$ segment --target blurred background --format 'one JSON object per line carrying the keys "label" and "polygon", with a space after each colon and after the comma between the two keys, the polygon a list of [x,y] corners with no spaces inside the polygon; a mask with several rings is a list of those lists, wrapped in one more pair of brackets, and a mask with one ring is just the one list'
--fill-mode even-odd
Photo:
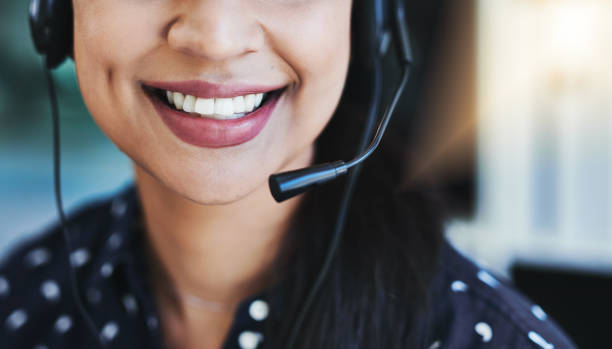
{"label": "blurred background", "polygon": [[[607,334],[612,305],[612,69],[607,68],[612,56],[612,0],[436,0],[409,2],[421,65],[408,98],[416,107],[407,181],[437,186],[444,195],[454,217],[447,224],[448,235],[455,245],[484,265],[508,277],[558,321],[582,348],[609,348]],[[0,150],[0,257],[16,242],[41,231],[57,219],[52,186],[52,144],[49,102],[40,59],[33,50],[27,24],[27,0],[3,0],[0,4]],[[79,93],[72,62],[65,62],[55,73],[61,109],[63,196],[67,210],[93,198],[109,195],[131,181],[131,163],[101,132],[91,120]]]}

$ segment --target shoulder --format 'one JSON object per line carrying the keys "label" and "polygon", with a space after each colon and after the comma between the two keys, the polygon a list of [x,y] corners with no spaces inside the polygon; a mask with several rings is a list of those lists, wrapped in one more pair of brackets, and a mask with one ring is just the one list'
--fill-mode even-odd
{"label": "shoulder", "polygon": [[441,339],[432,347],[447,348],[529,348],[538,349],[571,348],[576,347],[544,310],[514,288],[509,281],[480,267],[447,244],[444,249],[439,277],[435,281],[435,289],[432,306],[437,318],[434,332]]}
{"label": "shoulder", "polygon": [[[38,276],[57,274],[58,270],[64,270],[67,266],[66,247],[63,232],[58,221],[28,239],[20,242],[10,248],[0,261],[0,297],[14,297],[19,296],[21,291]],[[88,259],[89,252],[79,253],[79,246],[89,246],[93,245],[99,231],[104,231],[104,225],[108,220],[109,200],[104,199],[90,202],[80,206],[67,216],[67,230],[73,245],[73,252],[70,257],[72,263],[82,262],[83,259]]]}
{"label": "shoulder", "polygon": [[106,231],[113,204],[110,197],[89,202],[80,206],[67,216],[67,229],[71,242],[70,255],[66,253],[66,245],[62,229],[58,223],[51,225],[35,236],[12,247],[2,258],[0,264],[0,340],[10,347],[35,346],[40,338],[52,333],[66,331],[74,325],[73,319],[75,314],[68,271],[71,266],[77,270],[86,268],[92,257],[96,252],[95,248],[104,237],[101,233]]}

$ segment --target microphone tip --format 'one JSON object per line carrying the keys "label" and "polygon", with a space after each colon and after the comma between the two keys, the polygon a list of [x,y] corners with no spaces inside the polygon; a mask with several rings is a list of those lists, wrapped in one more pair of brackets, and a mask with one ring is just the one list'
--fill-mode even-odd
{"label": "microphone tip", "polygon": [[347,168],[342,160],[330,163],[327,163],[306,168],[274,174],[269,177],[269,187],[272,195],[277,202],[281,202],[312,189],[320,184],[330,181],[347,172]]}

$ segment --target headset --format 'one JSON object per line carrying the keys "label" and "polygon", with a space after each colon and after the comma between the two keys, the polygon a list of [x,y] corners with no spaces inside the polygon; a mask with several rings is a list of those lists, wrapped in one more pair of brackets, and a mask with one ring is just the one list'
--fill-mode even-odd
{"label": "headset", "polygon": [[[294,347],[303,323],[329,270],[341,239],[346,218],[362,163],[375,151],[379,144],[408,81],[414,61],[406,16],[404,0],[353,0],[352,27],[352,64],[371,74],[372,86],[368,114],[358,149],[358,155],[350,161],[338,161],[271,175],[269,179],[270,190],[275,200],[281,202],[344,175],[348,174],[332,236],[325,259],[309,293],[296,318],[284,348],[290,349]],[[84,307],[78,291],[74,270],[70,264],[69,255],[72,249],[61,198],[59,126],[59,110],[51,70],[57,67],[71,54],[73,47],[73,21],[72,0],[30,0],[29,11],[29,20],[33,42],[36,49],[42,57],[50,95],[53,124],[54,148],[54,182],[56,201],[60,222],[66,245],[67,261],[70,272],[70,282],[75,302],[88,327],[102,348],[106,348],[106,344],[99,339],[99,330]],[[398,62],[402,70],[402,75],[391,100],[387,105],[373,137],[374,126],[379,115],[382,91],[382,61],[389,51],[389,45],[392,41],[394,44]]]}

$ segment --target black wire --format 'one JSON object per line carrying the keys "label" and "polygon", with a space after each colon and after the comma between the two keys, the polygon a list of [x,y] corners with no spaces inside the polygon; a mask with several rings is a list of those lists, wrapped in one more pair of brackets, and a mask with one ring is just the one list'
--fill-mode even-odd
{"label": "black wire", "polygon": [[[347,213],[348,212],[362,164],[358,163],[348,175],[333,233],[324,262],[303,306],[294,323],[285,349],[292,349],[294,345],[305,318],[309,311],[328,273],[336,253],[343,234]],[[364,128],[358,149],[360,153],[366,146],[373,130],[378,112],[382,87],[382,71],[380,59],[376,59],[374,66],[374,78],[372,95],[365,128]]]}
{"label": "black wire", "polygon": [[66,250],[66,261],[68,265],[69,272],[68,273],[71,291],[79,312],[85,321],[89,329],[102,349],[106,349],[106,345],[100,340],[99,332],[91,317],[83,305],[77,285],[75,272],[70,259],[70,254],[72,250],[72,245],[63,208],[61,192],[60,134],[59,117],[59,110],[55,88],[52,74],[45,64],[43,66],[47,80],[51,106],[53,125],[53,165],[54,187],[57,210],[60,218],[60,223],[64,238]]}

